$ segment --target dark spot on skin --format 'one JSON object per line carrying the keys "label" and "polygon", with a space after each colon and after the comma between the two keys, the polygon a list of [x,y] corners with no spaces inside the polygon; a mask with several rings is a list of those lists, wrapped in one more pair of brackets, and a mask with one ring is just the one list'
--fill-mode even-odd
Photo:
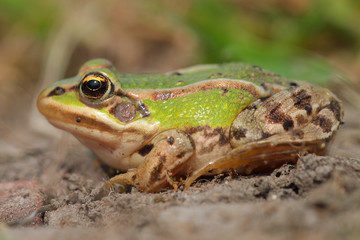
{"label": "dark spot on skin", "polygon": [[294,126],[294,124],[293,120],[289,119],[284,119],[283,126],[284,130],[288,131],[288,130]]}
{"label": "dark spot on skin", "polygon": [[294,87],[298,87],[298,84],[295,82],[290,82],[290,84],[289,82],[290,86]]}
{"label": "dark spot on skin", "polygon": [[178,72],[173,72],[172,75],[178,75],[178,76],[182,75],[182,73]]}
{"label": "dark spot on skin", "polygon": [[341,122],[341,107],[339,103],[339,102],[334,99],[332,99],[328,107],[334,114],[336,119],[340,122]]}
{"label": "dark spot on skin", "polygon": [[296,130],[294,131],[293,132],[293,136],[298,137],[296,138],[303,139],[304,137],[304,132],[301,130]]}
{"label": "dark spot on skin", "polygon": [[154,145],[153,144],[149,144],[147,145],[146,145],[139,150],[138,152],[141,156],[145,156],[153,149]]}
{"label": "dark spot on skin", "polygon": [[294,193],[297,194],[299,193],[299,187],[294,183],[290,183],[289,185],[284,187],[285,188],[293,190]]}
{"label": "dark spot on skin", "polygon": [[273,135],[267,132],[262,132],[262,138],[260,139],[265,139]]}
{"label": "dark spot on skin", "polygon": [[148,109],[144,103],[142,102],[138,102],[138,106],[137,110],[141,113],[142,117],[146,117],[150,115],[150,113]]}
{"label": "dark spot on skin", "polygon": [[223,93],[221,94],[223,95],[227,94],[229,91],[227,88],[222,88]]}
{"label": "dark spot on skin", "polygon": [[311,96],[303,89],[301,89],[301,90],[294,93],[293,92],[292,98],[294,102],[294,106],[299,109],[303,109],[306,110],[307,114],[310,115],[312,111],[311,100]]}
{"label": "dark spot on skin", "polygon": [[137,177],[138,176],[134,175],[132,177],[132,181],[135,181]]}
{"label": "dark spot on skin", "polygon": [[263,102],[267,100],[268,98],[269,97],[264,97],[259,99],[261,100],[259,101]]}
{"label": "dark spot on skin", "polygon": [[285,112],[280,111],[281,104],[279,103],[267,114],[266,118],[270,120],[273,123],[279,123],[283,125],[284,130],[288,131],[288,130],[294,126],[293,119],[292,121],[291,117],[284,113]]}
{"label": "dark spot on skin", "polygon": [[158,180],[162,180],[158,177],[160,177],[160,173],[162,172],[164,165],[165,160],[166,162],[166,157],[165,155],[161,155],[159,158],[159,163],[152,171],[150,175],[150,179],[149,184],[153,183]]}
{"label": "dark spot on skin", "polygon": [[219,145],[222,146],[228,143],[229,139],[222,131],[220,134],[219,141]]}
{"label": "dark spot on skin", "polygon": [[167,142],[171,145],[173,145],[174,141],[174,139],[171,135],[167,140]]}
{"label": "dark spot on skin", "polygon": [[180,158],[184,157],[186,152],[184,151],[182,152],[177,155],[175,156],[180,159]]}
{"label": "dark spot on skin", "polygon": [[126,123],[129,122],[135,118],[136,114],[136,109],[134,105],[128,102],[123,102],[111,109],[110,112],[112,114],[118,119],[122,122]]}
{"label": "dark spot on skin", "polygon": [[306,104],[305,109],[307,113],[307,115],[311,115],[312,111],[312,106],[311,105],[307,105]]}
{"label": "dark spot on skin", "polygon": [[256,104],[252,103],[253,104],[248,105],[245,109],[250,111],[253,110],[257,110],[257,108],[258,108]]}
{"label": "dark spot on skin", "polygon": [[81,122],[81,117],[77,117],[76,122],[79,123]]}
{"label": "dark spot on skin", "polygon": [[261,83],[261,85],[266,92],[268,89],[265,83]]}
{"label": "dark spot on skin", "polygon": [[203,132],[204,136],[207,137],[212,137],[217,135],[226,134],[226,129],[222,128],[223,127],[218,127],[214,129],[207,125],[202,125],[204,126],[192,127],[186,129],[186,133],[190,134],[190,135],[195,133],[198,132]]}
{"label": "dark spot on skin", "polygon": [[246,134],[247,130],[242,128],[236,128],[238,129],[234,129],[232,132],[232,136],[237,140],[239,140],[241,138],[246,137]]}
{"label": "dark spot on skin", "polygon": [[54,96],[58,96],[62,95],[67,91],[63,88],[61,87],[57,87],[51,91],[47,96],[48,97]]}
{"label": "dark spot on skin", "polygon": [[324,117],[320,116],[316,117],[312,122],[314,125],[320,126],[321,129],[322,127],[323,132],[327,133],[331,132],[332,124],[330,120]]}

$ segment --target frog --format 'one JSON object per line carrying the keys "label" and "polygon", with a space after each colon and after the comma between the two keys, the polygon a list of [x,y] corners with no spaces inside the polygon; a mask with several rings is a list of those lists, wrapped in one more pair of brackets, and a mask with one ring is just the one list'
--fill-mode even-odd
{"label": "frog", "polygon": [[320,155],[325,155],[339,127],[343,122],[343,109],[341,101],[328,89],[306,82],[289,79],[255,65],[239,63],[203,64],[161,74],[142,74],[120,73],[111,62],[105,59],[92,59],[81,66],[76,76],[59,81],[42,91],[38,97],[37,104],[39,110],[53,126],[71,133],[82,143],[89,148],[107,165],[118,170],[121,173],[108,180],[108,185],[133,186],[144,192],[155,192],[173,187],[176,191],[179,187],[188,188],[199,177],[230,173],[247,175],[272,171],[285,163],[296,163],[299,156],[309,153]]}

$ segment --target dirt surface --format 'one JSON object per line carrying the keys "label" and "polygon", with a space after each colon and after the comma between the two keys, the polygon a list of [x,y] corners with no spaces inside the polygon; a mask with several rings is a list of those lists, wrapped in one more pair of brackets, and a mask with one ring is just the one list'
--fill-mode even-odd
{"label": "dirt surface", "polygon": [[[30,179],[37,180],[46,188],[48,202],[56,208],[43,214],[44,225],[37,227],[16,227],[0,226],[0,239],[100,239],[132,239],[136,238],[151,239],[213,239],[242,237],[242,239],[321,239],[360,239],[360,152],[359,148],[360,132],[359,111],[348,106],[345,110],[345,123],[341,128],[328,156],[324,157],[309,155],[302,156],[296,165],[286,164],[268,175],[236,176],[219,175],[213,178],[201,178],[189,189],[175,192],[170,189],[156,194],[142,193],[133,188],[129,193],[119,193],[115,191],[107,191],[104,186],[108,177],[94,155],[69,135],[65,134],[58,139],[41,136],[34,133],[21,135],[18,131],[6,131],[1,146],[0,171],[1,181],[15,181],[21,179]],[[20,141],[22,145],[11,144]]]}

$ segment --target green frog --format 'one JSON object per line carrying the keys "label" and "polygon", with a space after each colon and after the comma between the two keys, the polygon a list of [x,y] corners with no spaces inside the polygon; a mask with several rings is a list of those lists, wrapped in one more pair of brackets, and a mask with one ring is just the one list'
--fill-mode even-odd
{"label": "green frog", "polygon": [[242,63],[231,63],[200,65],[163,74],[124,74],[117,72],[112,63],[104,59],[93,59],[84,64],[75,77],[59,81],[39,94],[37,105],[40,112],[56,127],[72,133],[79,141],[95,152],[100,159],[110,166],[123,172],[109,180],[108,184],[133,185],[141,191],[154,192],[171,186],[177,189],[179,184],[189,187],[199,176],[216,174],[231,171],[241,174],[270,171],[287,162],[296,162],[299,154],[306,153],[325,154],[328,144],[333,138],[342,122],[343,114],[341,103],[337,97],[327,89],[314,86],[308,83],[290,80],[256,66]]}

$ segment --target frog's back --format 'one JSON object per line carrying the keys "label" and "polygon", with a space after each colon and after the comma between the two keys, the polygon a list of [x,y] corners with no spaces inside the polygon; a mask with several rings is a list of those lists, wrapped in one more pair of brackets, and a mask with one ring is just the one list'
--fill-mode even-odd
{"label": "frog's back", "polygon": [[285,78],[277,74],[265,70],[257,66],[241,63],[225,63],[223,64],[216,64],[200,65],[165,74],[119,74],[118,79],[120,81],[121,85],[124,90],[133,89],[165,89],[181,87],[208,80],[239,80],[249,82],[259,86],[264,83],[282,86],[287,86],[289,81]]}
{"label": "frog's back", "polygon": [[213,128],[222,127],[229,127],[236,116],[240,112],[252,102],[259,98],[267,97],[274,93],[290,85],[289,81],[285,78],[256,66],[240,63],[224,63],[226,64],[200,65],[166,74],[125,74],[117,76],[122,88],[130,96],[141,100],[149,110],[150,114],[147,120],[159,122],[161,127],[166,128],[172,128],[195,127],[207,125]]}

